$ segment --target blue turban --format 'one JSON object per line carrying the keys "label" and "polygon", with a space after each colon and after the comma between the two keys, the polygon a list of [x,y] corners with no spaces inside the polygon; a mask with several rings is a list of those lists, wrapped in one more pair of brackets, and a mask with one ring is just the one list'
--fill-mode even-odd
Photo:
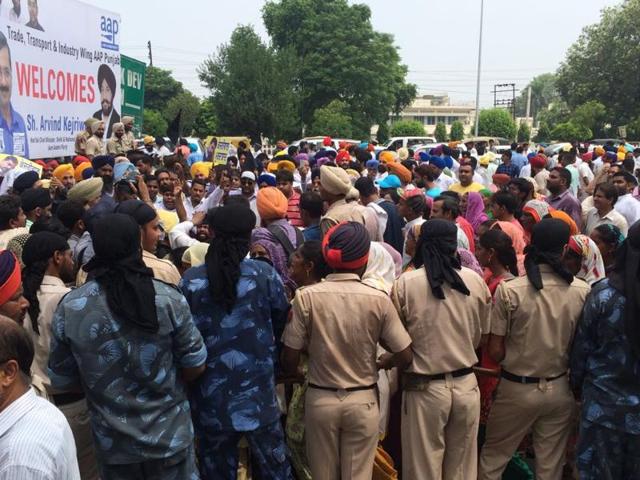
{"label": "blue turban", "polygon": [[263,173],[265,174],[261,174],[258,178],[258,185],[265,183],[269,186],[275,187],[276,185],[276,179],[275,175],[268,173]]}
{"label": "blue turban", "polygon": [[536,154],[536,153],[531,152],[531,154],[530,152],[527,156],[527,160],[528,158],[529,160],[537,155]]}
{"label": "blue turban", "polygon": [[430,161],[431,157],[431,156],[428,152],[424,151],[420,151],[422,152],[419,152],[419,158],[421,163],[428,162]]}
{"label": "blue turban", "polygon": [[444,156],[443,159],[447,168],[452,169],[453,167],[453,159],[451,156],[447,155],[448,156]]}
{"label": "blue turban", "polygon": [[104,165],[108,164],[112,167],[114,167],[115,162],[113,157],[109,155],[98,155],[100,156],[95,156],[91,161],[94,171],[96,171],[103,167]]}
{"label": "blue turban", "polygon": [[366,161],[366,168],[376,168],[378,167],[380,162],[377,160],[373,159]]}
{"label": "blue turban", "polygon": [[443,170],[446,166],[445,160],[441,157],[437,156],[431,156],[429,159],[429,163],[435,166],[441,170]]}
{"label": "blue turban", "polygon": [[85,169],[82,172],[82,179],[85,180],[90,178],[93,177],[95,172],[93,168],[90,167]]}

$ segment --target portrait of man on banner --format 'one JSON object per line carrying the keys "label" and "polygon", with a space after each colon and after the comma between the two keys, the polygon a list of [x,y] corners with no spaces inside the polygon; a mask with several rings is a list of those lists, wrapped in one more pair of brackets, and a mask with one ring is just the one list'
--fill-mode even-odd
{"label": "portrait of man on banner", "polygon": [[117,85],[116,81],[116,77],[112,69],[107,64],[101,64],[98,70],[98,86],[100,93],[100,99],[101,109],[94,113],[93,117],[105,123],[105,127],[104,140],[111,138],[113,125],[120,122],[121,119],[119,114],[114,107],[113,103],[115,98]]}
{"label": "portrait of man on banner", "polygon": [[11,52],[5,35],[0,32],[0,141],[0,153],[20,155],[28,159],[29,155],[29,148],[25,123],[21,115],[15,111],[12,105],[11,100],[13,80]]}

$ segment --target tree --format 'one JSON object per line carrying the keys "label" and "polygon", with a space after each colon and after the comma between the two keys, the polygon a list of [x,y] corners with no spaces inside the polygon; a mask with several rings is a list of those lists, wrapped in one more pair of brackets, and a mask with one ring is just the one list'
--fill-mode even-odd
{"label": "tree", "polygon": [[478,132],[480,136],[490,136],[501,137],[509,139],[515,139],[517,130],[515,123],[508,111],[500,108],[482,110],[479,115],[478,126]]}
{"label": "tree", "polygon": [[571,122],[573,123],[590,129],[594,135],[599,136],[604,135],[605,125],[607,116],[606,107],[597,101],[593,100],[585,103],[575,108],[571,116]]}
{"label": "tree", "polygon": [[521,122],[518,128],[517,135],[517,141],[520,142],[529,142],[531,135],[531,130],[529,126],[525,121]]}
{"label": "tree", "polygon": [[144,134],[154,136],[154,137],[161,136],[165,136],[168,128],[168,124],[160,112],[150,109],[145,108],[143,114],[143,125],[142,129]]}
{"label": "tree", "polygon": [[195,122],[195,131],[196,135],[202,138],[205,138],[210,135],[214,135],[218,130],[218,121],[213,98],[209,97],[201,101],[199,114]]}
{"label": "tree", "polygon": [[392,123],[390,132],[392,137],[411,136],[424,136],[425,134],[424,126],[421,122],[413,120],[403,120]]}
{"label": "tree", "polygon": [[445,124],[441,122],[438,122],[435,127],[434,135],[437,141],[440,142],[445,142],[447,139],[447,133]]}
{"label": "tree", "polygon": [[271,138],[294,138],[300,135],[301,130],[299,97],[296,73],[298,69],[297,59],[289,50],[283,49],[276,51],[264,44],[251,26],[240,26],[233,31],[229,43],[219,47],[217,55],[209,57],[198,69],[200,79],[211,91],[219,122],[219,133],[235,135],[246,134],[257,141],[262,133]]}
{"label": "tree", "polygon": [[163,115],[166,121],[172,121],[181,110],[180,129],[185,136],[191,135],[193,129],[200,110],[200,100],[188,91],[183,91],[169,100],[163,111]]}
{"label": "tree", "polygon": [[353,134],[351,117],[348,112],[348,106],[343,102],[338,100],[334,100],[324,107],[317,109],[314,113],[309,134],[315,136],[328,136],[340,138],[352,138]]}
{"label": "tree", "polygon": [[552,139],[559,141],[571,142],[578,141],[586,141],[593,137],[590,129],[581,125],[577,125],[571,122],[566,122],[557,125],[552,131],[551,134]]}
{"label": "tree", "polygon": [[606,122],[615,125],[623,125],[633,119],[640,117],[640,63],[638,59],[640,55],[640,24],[636,21],[640,14],[640,0],[627,0],[616,6],[603,9],[599,23],[586,27],[576,42],[569,48],[564,61],[558,69],[556,84],[561,96],[572,109],[592,100],[598,101],[607,108]]}
{"label": "tree", "polygon": [[559,94],[556,85],[556,76],[552,73],[544,73],[533,78],[529,84],[523,89],[521,93],[516,99],[516,116],[523,117],[526,115],[526,107],[528,96],[528,88],[531,87],[531,99],[530,116],[536,120],[538,113],[548,108],[549,105],[559,100]]}
{"label": "tree", "polygon": [[569,121],[570,117],[570,110],[567,104],[562,101],[556,102],[549,105],[548,108],[538,113],[537,120],[540,122],[545,122],[550,129],[552,129],[557,125]]}
{"label": "tree", "polygon": [[540,143],[548,143],[551,139],[551,132],[546,122],[540,122],[537,134],[533,140]]}
{"label": "tree", "polygon": [[[407,67],[401,64],[399,54],[391,35],[375,31],[371,24],[371,12],[368,6],[361,4],[351,4],[346,0],[269,0],[263,8],[263,20],[276,50],[292,49],[299,61],[299,67],[292,75],[301,95],[303,123],[310,124],[315,111],[327,105],[334,99],[347,103],[352,118],[354,135],[359,137],[368,136],[371,125],[386,122],[390,112],[398,112],[412,101],[416,93],[416,87],[406,83]],[[339,28],[327,28],[327,25],[339,25]]]}
{"label": "tree", "polygon": [[452,123],[450,131],[450,139],[453,141],[459,141],[463,139],[465,135],[463,123],[457,120]]}
{"label": "tree", "polygon": [[376,139],[379,144],[386,144],[388,141],[390,137],[389,127],[386,121],[379,123],[377,134],[376,132]]}
{"label": "tree", "polygon": [[182,83],[174,79],[170,70],[166,70],[150,66],[147,66],[145,73],[145,81],[144,102],[145,110],[149,109],[162,113],[170,100],[184,91]]}

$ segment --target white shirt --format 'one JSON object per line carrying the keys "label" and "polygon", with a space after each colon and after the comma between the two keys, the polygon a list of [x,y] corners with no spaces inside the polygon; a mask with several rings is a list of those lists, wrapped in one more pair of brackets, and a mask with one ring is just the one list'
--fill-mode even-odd
{"label": "white shirt", "polygon": [[435,185],[443,191],[449,190],[451,186],[457,182],[454,178],[448,176],[443,173],[439,174],[441,175],[435,180]]}
{"label": "white shirt", "polygon": [[194,228],[194,224],[190,221],[186,221],[180,223],[173,228],[169,233],[169,239],[172,250],[183,247],[189,247],[199,242],[196,239],[190,236],[190,231]]}
{"label": "white shirt", "polygon": [[631,227],[636,221],[640,220],[640,201],[636,200],[630,193],[624,195],[619,197],[614,206],[615,210],[622,214],[627,221],[629,227]]}
{"label": "white shirt", "polygon": [[159,158],[163,158],[165,156],[171,155],[171,151],[165,146],[163,144],[163,146],[156,150],[157,155]]}
{"label": "white shirt", "polygon": [[584,233],[589,236],[591,233],[597,226],[605,224],[612,224],[619,228],[622,234],[626,237],[628,232],[628,225],[627,221],[623,215],[614,209],[605,215],[601,217],[595,207],[592,207],[586,214],[584,220]]}
{"label": "white shirt", "polygon": [[415,225],[422,225],[426,221],[423,217],[419,217],[406,223],[402,230],[404,241],[402,256],[403,256],[403,266],[405,266],[411,261],[411,257],[406,253],[407,239],[408,233],[412,230]]}
{"label": "white shirt", "polygon": [[52,404],[44,399],[37,397],[33,389],[29,390],[0,412],[0,480],[81,480],[76,455],[76,449],[73,435],[65,416]]}
{"label": "white shirt", "polygon": [[531,176],[531,165],[528,163],[522,167],[520,171],[519,177],[522,178],[532,177]]}

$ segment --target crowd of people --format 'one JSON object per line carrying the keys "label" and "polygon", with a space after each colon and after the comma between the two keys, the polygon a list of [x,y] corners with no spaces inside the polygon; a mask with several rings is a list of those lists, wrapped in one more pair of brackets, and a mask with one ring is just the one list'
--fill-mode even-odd
{"label": "crowd of people", "polygon": [[211,155],[182,140],[173,152],[159,139],[145,138],[141,151],[135,148],[130,118],[124,117],[104,144],[104,123],[91,118],[77,140],[75,158],[39,160],[43,175],[30,171],[4,178],[0,200],[0,479],[356,479],[471,479],[529,478],[632,479],[640,473],[640,198],[638,190],[640,151],[623,141],[588,150],[568,143],[552,156],[527,144],[515,144],[499,154],[491,143],[444,144],[425,152],[377,150],[370,143],[334,145],[328,136],[321,145],[278,143],[273,155],[241,142],[226,162],[212,162]]}

